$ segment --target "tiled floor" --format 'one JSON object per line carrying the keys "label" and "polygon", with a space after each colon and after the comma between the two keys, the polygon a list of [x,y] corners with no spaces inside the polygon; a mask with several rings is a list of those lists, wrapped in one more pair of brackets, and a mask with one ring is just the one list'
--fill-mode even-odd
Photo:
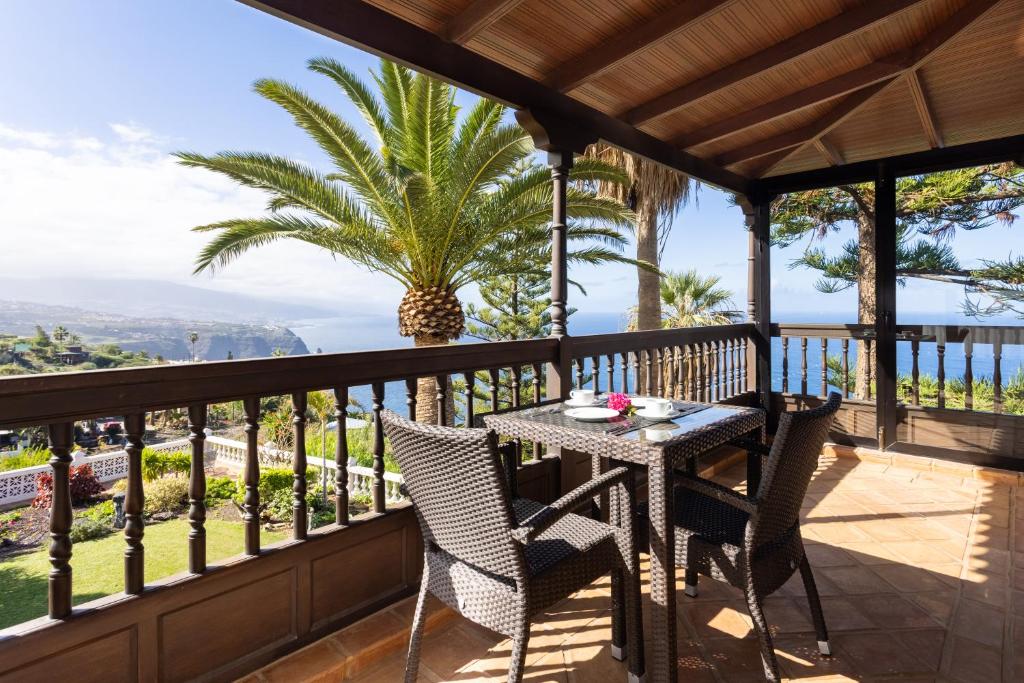
{"label": "tiled floor", "polygon": [[[968,469],[945,474],[844,457],[824,456],[806,499],[803,532],[822,597],[835,655],[827,659],[818,654],[799,576],[767,600],[765,610],[775,636],[776,652],[785,677],[795,680],[937,680],[994,682],[1024,680],[1024,490],[1001,481],[977,480]],[[526,681],[625,681],[625,667],[609,656],[610,618],[607,580],[602,580],[542,616],[531,633]],[[679,596],[681,681],[726,681],[763,680],[756,641],[739,592],[703,578],[698,599]],[[457,617],[440,620],[424,642],[420,681],[504,681],[509,643]],[[392,649],[387,655],[360,671],[348,670],[345,681],[401,681],[405,651]],[[273,665],[254,677],[264,681],[285,680]],[[742,487],[738,468],[719,480]],[[337,670],[325,679],[340,680],[344,674]]]}

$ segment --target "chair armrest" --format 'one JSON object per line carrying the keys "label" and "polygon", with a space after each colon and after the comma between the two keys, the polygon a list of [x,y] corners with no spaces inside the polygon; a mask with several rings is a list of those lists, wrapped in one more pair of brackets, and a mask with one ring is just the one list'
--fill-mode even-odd
{"label": "chair armrest", "polygon": [[710,480],[689,476],[681,476],[677,474],[675,478],[676,483],[683,487],[725,503],[736,508],[752,514],[756,511],[756,499],[737,492]]}
{"label": "chair armrest", "polygon": [[513,529],[512,534],[517,541],[524,544],[533,540],[560,519],[569,513],[580,504],[603,491],[626,480],[630,471],[625,467],[617,467],[591,480],[569,492],[523,521],[517,528]]}
{"label": "chair armrest", "polygon": [[729,445],[757,453],[762,456],[769,456],[771,447],[757,440],[747,437],[739,437],[730,441]]}

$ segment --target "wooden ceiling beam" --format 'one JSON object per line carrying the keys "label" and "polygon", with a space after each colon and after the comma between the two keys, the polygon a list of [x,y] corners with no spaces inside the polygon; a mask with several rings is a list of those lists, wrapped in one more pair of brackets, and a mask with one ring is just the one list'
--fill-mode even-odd
{"label": "wooden ceiling beam", "polygon": [[943,142],[930,107],[918,74],[916,70],[909,70],[907,74],[907,81],[915,107],[919,117],[930,148],[938,148],[943,146]]}
{"label": "wooden ceiling beam", "polygon": [[744,194],[750,180],[675,147],[501,64],[495,62],[387,12],[360,0],[333,0],[329,2],[310,2],[306,0],[239,0],[243,3],[348,44],[444,80],[463,89],[500,102],[512,107],[563,119],[566,123],[579,127],[582,133],[718,187]]}
{"label": "wooden ceiling beam", "polygon": [[815,147],[826,161],[831,165],[835,166],[842,165],[844,161],[843,157],[831,142],[825,137],[817,138],[814,143]]}
{"label": "wooden ceiling beam", "polygon": [[718,165],[726,167],[751,159],[783,150],[793,151],[807,143],[820,137],[844,121],[875,95],[896,79],[891,79],[873,85],[850,94],[826,114],[809,125],[767,138],[717,156],[714,161]]}
{"label": "wooden ceiling beam", "polygon": [[551,71],[544,80],[547,85],[561,92],[568,92],[585,84],[644,50],[684,30],[736,0],[687,0],[648,19],[612,39],[594,47],[587,52],[565,61]]}
{"label": "wooden ceiling beam", "polygon": [[723,138],[741,131],[782,117],[811,106],[825,102],[894,77],[905,71],[910,55],[910,51],[902,51],[888,57],[769,102],[731,117],[725,118],[676,138],[672,143],[686,149]]}
{"label": "wooden ceiling beam", "polygon": [[[985,14],[1004,0],[971,0],[917,44],[910,49],[910,61],[907,67],[908,72],[917,70],[941,48],[972,25]],[[788,154],[781,156],[776,163],[764,171],[766,175],[801,148],[833,130],[869,100],[870,96],[861,100],[838,119],[831,117],[831,112],[815,123],[799,130],[813,133],[803,143],[793,146]],[[873,86],[873,96],[899,79],[892,79],[878,86]],[[739,149],[722,155],[718,159],[731,159],[743,156]],[[771,143],[771,139],[756,143],[751,147],[762,147]]]}
{"label": "wooden ceiling beam", "polygon": [[463,44],[495,22],[523,2],[525,0],[476,0],[465,9],[448,20],[444,28],[443,35],[448,41]]}
{"label": "wooden ceiling beam", "polygon": [[626,112],[620,117],[634,125],[640,125],[677,110],[691,103],[761,72],[775,68],[805,54],[862,31],[921,1],[917,0],[872,0],[799,33],[759,52],[739,60],[714,72],[661,95]]}

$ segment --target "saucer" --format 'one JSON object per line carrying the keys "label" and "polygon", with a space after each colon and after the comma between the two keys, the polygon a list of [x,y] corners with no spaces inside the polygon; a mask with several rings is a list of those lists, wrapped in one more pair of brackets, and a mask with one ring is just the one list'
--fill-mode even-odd
{"label": "saucer", "polygon": [[663,414],[654,414],[649,412],[645,409],[641,409],[636,412],[637,416],[647,419],[660,420],[672,419],[681,415],[680,411],[672,409],[667,413]]}
{"label": "saucer", "polygon": [[614,417],[619,417],[619,412],[608,408],[597,407],[574,408],[564,412],[565,415],[574,419],[587,422],[602,422]]}
{"label": "saucer", "polygon": [[596,398],[592,401],[588,402],[583,402],[571,398],[564,401],[564,405],[573,408],[578,408],[599,406],[602,402]]}

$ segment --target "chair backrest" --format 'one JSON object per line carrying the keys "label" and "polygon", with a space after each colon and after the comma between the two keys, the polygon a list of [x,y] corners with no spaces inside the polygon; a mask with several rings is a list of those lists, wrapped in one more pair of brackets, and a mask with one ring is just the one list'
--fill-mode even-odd
{"label": "chair backrest", "polygon": [[778,541],[797,524],[801,506],[811,479],[815,472],[823,445],[842,401],[840,394],[832,391],[824,404],[810,410],[782,413],[758,493],[758,510],[753,520],[753,548]]}
{"label": "chair backrest", "polygon": [[386,409],[381,414],[384,430],[389,439],[411,501],[415,507],[425,542],[433,545],[463,562],[503,578],[518,580],[524,577],[523,551],[511,535],[515,518],[497,450],[497,438],[494,432],[483,429],[441,427],[410,421]]}

